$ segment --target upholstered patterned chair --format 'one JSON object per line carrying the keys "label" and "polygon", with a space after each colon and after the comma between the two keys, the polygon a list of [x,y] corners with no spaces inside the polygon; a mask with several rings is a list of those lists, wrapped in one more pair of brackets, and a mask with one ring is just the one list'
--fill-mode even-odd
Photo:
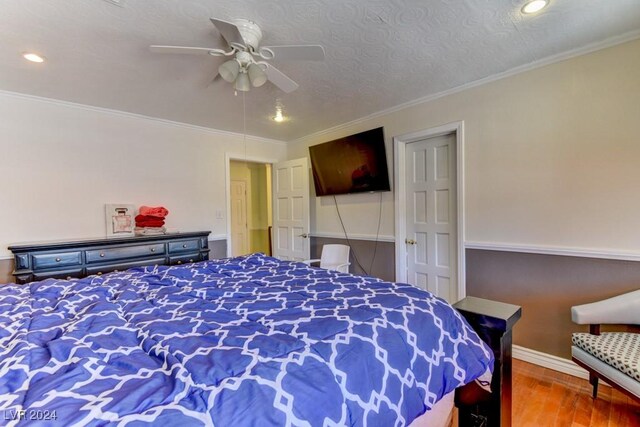
{"label": "upholstered patterned chair", "polygon": [[640,333],[626,332],[606,332],[600,333],[600,324],[632,325],[640,326],[640,289],[623,295],[592,303],[572,307],[572,320],[578,324],[590,324],[590,333],[573,333],[572,338],[572,360],[579,365],[589,371],[589,380],[593,387],[593,397],[597,398],[598,379],[601,379],[633,398],[640,400]]}

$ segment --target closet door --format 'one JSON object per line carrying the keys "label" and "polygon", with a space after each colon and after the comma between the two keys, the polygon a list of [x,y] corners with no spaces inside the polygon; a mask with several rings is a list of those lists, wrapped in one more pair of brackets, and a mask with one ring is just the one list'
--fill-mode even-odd
{"label": "closet door", "polygon": [[405,240],[407,257],[407,281],[452,303],[457,301],[457,262],[456,173],[455,133],[431,138],[406,144],[405,183],[407,198],[406,221],[406,236]]}
{"label": "closet door", "polygon": [[309,230],[310,226],[309,213],[309,166],[307,157],[273,164],[273,255],[279,259],[302,261],[310,258],[310,247]]}

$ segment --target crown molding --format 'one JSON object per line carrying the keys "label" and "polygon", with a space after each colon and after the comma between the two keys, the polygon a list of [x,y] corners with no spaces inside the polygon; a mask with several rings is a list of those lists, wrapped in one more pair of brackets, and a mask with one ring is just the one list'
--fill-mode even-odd
{"label": "crown molding", "polygon": [[522,73],[566,60],[572,58],[584,55],[635,40],[640,38],[640,30],[636,30],[581,47],[557,54],[480,79],[440,92],[422,97],[393,107],[370,114],[366,116],[313,133],[306,136],[289,141],[289,143],[294,144],[312,141],[316,138],[337,131],[342,130],[361,123],[406,109],[415,106],[423,104],[454,94]]}
{"label": "crown molding", "polygon": [[239,133],[210,128],[186,123],[173,121],[134,113],[77,103],[16,92],[0,90],[0,96],[28,100],[87,111],[97,112],[114,116],[144,120],[169,126],[198,131],[217,136],[227,136],[245,139],[255,142],[279,144],[287,144],[286,141],[277,140]]}

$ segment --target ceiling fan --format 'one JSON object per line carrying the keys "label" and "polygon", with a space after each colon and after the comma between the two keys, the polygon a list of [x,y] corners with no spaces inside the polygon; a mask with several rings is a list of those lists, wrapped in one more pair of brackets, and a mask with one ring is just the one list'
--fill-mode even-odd
{"label": "ceiling fan", "polygon": [[219,66],[218,75],[228,82],[233,83],[236,90],[245,92],[250,90],[251,85],[258,87],[263,85],[268,80],[286,93],[291,92],[298,88],[298,84],[268,62],[272,60],[304,60],[323,61],[325,55],[323,46],[317,45],[299,45],[259,46],[262,39],[262,32],[259,26],[255,23],[246,19],[235,19],[231,22],[213,18],[209,18],[229,46],[229,50],[214,48],[150,45],[151,52],[166,53],[193,54],[207,54],[213,56],[233,57]]}

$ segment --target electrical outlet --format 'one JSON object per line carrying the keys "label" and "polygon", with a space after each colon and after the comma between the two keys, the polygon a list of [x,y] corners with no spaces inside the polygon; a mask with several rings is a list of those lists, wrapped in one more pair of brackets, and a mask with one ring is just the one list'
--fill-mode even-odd
{"label": "electrical outlet", "polygon": [[218,209],[217,211],[216,209],[216,219],[220,220],[223,219],[223,214],[222,210]]}

